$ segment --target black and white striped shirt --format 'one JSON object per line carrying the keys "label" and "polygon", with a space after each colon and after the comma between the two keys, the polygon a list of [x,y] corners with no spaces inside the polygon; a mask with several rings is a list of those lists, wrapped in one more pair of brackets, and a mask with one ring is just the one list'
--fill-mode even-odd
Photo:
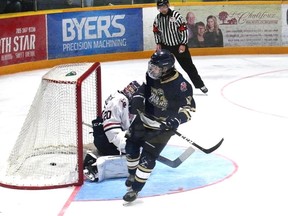
{"label": "black and white striped shirt", "polygon": [[163,44],[169,46],[174,46],[182,44],[184,45],[188,43],[188,32],[187,28],[186,23],[182,15],[177,11],[169,9],[168,14],[164,15],[160,13],[156,16],[153,25],[153,31],[156,44]]}

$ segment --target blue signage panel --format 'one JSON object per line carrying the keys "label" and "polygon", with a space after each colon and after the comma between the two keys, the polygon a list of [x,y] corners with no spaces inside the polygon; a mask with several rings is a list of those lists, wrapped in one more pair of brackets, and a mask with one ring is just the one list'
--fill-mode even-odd
{"label": "blue signage panel", "polygon": [[135,9],[120,9],[116,10],[94,11],[76,12],[56,14],[51,14],[47,15],[48,36],[48,58],[51,59],[67,57],[91,55],[96,54],[114,53],[140,51],[143,51],[143,35],[142,8],[137,8]]}

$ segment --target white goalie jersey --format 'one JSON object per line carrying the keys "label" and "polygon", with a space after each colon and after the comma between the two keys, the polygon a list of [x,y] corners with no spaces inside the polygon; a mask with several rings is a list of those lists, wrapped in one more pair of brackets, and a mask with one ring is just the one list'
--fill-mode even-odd
{"label": "white goalie jersey", "polygon": [[129,109],[128,107],[129,103],[128,99],[125,95],[120,92],[116,92],[116,93],[110,95],[105,101],[103,112],[102,111],[103,125],[104,131],[110,143],[113,143],[118,149],[120,151],[125,154],[125,147],[126,141],[125,134],[129,127],[133,119],[134,115],[129,114]]}
{"label": "white goalie jersey", "polygon": [[102,113],[103,125],[103,129],[107,138],[109,142],[116,146],[119,151],[119,155],[103,155],[98,157],[91,152],[87,153],[84,162],[84,170],[83,170],[85,177],[92,181],[100,182],[106,179],[113,178],[127,177],[129,175],[127,166],[126,161],[126,156],[121,154],[125,154],[125,150],[126,140],[125,135],[129,128],[135,116],[129,113],[129,101],[140,86],[137,81],[131,81],[122,91],[118,91],[108,97],[105,101]]}

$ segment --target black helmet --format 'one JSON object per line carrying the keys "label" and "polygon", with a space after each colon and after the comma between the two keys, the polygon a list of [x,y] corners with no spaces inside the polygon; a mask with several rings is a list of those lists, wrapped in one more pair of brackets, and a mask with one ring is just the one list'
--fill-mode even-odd
{"label": "black helmet", "polygon": [[162,7],[160,6],[168,5],[169,4],[169,0],[157,0],[157,7]]}
{"label": "black helmet", "polygon": [[[170,70],[174,68],[175,60],[174,56],[170,51],[164,49],[157,51],[151,56],[151,60],[149,62],[148,73],[150,77],[154,79],[158,79],[166,75],[167,75],[166,71],[172,71]],[[159,68],[159,71],[155,70],[155,66]]]}

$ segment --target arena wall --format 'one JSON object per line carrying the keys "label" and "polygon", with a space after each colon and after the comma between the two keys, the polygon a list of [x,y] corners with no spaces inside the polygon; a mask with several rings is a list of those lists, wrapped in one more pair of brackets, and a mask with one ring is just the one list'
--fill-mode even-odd
{"label": "arena wall", "polygon": [[[149,58],[153,52],[155,47],[152,29],[153,20],[158,12],[154,4],[147,4],[143,5],[125,5],[67,9],[9,14],[0,15],[0,27],[6,31],[0,31],[0,75],[51,67],[61,64],[75,62],[100,62]],[[242,1],[240,2],[205,2],[183,3],[171,3],[172,7],[177,10],[185,17],[188,11],[193,11],[196,16],[196,21],[206,22],[207,16],[212,15],[218,17],[219,26],[223,33],[224,47],[189,48],[193,56],[244,54],[281,54],[288,53],[288,6],[287,1]]]}

